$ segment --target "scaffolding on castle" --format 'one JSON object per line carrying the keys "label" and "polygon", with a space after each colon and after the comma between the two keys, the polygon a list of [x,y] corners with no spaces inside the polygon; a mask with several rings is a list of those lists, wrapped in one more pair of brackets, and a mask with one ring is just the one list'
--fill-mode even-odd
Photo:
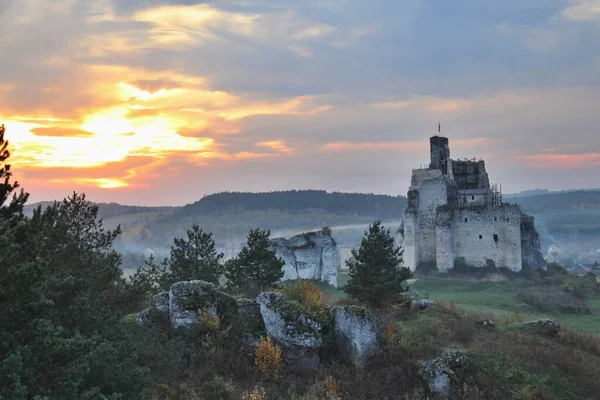
{"label": "scaffolding on castle", "polygon": [[491,184],[490,187],[489,196],[490,194],[490,203],[492,207],[497,207],[502,205],[503,203],[502,190],[502,186],[497,184]]}

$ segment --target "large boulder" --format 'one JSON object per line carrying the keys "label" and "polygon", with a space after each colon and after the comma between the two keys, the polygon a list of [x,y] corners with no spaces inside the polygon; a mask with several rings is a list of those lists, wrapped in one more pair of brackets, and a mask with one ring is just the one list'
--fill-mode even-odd
{"label": "large boulder", "polygon": [[263,292],[256,298],[264,324],[266,332],[274,341],[282,346],[284,359],[289,366],[303,370],[310,370],[319,366],[318,352],[323,343],[322,332],[323,324],[314,316],[295,303],[287,301],[281,293],[271,292]]}
{"label": "large boulder", "polygon": [[340,258],[336,243],[331,234],[331,229],[325,228],[319,231],[303,233],[292,237],[288,239],[282,238],[275,238],[271,240],[271,249],[275,251],[277,256],[282,258],[285,263],[283,268],[284,272],[283,280],[308,279],[318,280],[328,283],[333,286],[337,287],[337,276],[340,263]]}
{"label": "large boulder", "polygon": [[224,322],[232,322],[237,314],[237,303],[235,298],[219,291],[215,285],[211,283],[199,280],[177,282],[172,285],[169,292],[169,314],[172,326],[175,328],[190,326],[197,322],[199,317],[200,313],[206,313],[213,317],[217,317]]}
{"label": "large boulder", "polygon": [[438,398],[448,399],[457,398],[453,395],[460,391],[462,387],[460,375],[460,370],[466,367],[468,360],[464,352],[452,349],[445,349],[438,358],[424,362],[422,366],[421,375],[425,381],[430,392]]}
{"label": "large boulder", "polygon": [[355,365],[360,367],[364,365],[369,356],[371,356],[377,347],[377,327],[373,315],[366,308],[355,306],[337,306],[329,309],[334,321],[337,347],[341,358]]}

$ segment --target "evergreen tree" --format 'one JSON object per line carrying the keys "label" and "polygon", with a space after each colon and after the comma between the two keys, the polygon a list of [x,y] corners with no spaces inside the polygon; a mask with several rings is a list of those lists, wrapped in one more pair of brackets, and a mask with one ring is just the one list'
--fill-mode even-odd
{"label": "evergreen tree", "polygon": [[381,224],[381,221],[375,221],[365,233],[358,250],[352,248],[352,258],[346,261],[349,271],[350,280],[342,289],[351,297],[375,307],[385,304],[404,291],[401,283],[412,276],[408,268],[400,268],[402,252],[395,244],[389,229],[385,229]]}
{"label": "evergreen tree", "polygon": [[230,285],[235,288],[248,290],[252,291],[261,290],[272,285],[281,279],[284,276],[283,267],[285,263],[281,258],[277,257],[275,251],[270,249],[270,231],[256,228],[249,231],[247,241],[247,245],[242,248],[237,256],[229,260],[225,264],[226,271],[225,275],[230,281]]}
{"label": "evergreen tree", "polygon": [[193,225],[192,229],[187,231],[187,240],[180,238],[175,238],[173,247],[171,247],[170,258],[168,262],[169,268],[167,279],[170,284],[178,281],[193,280],[202,280],[218,284],[219,279],[223,271],[223,266],[221,262],[225,254],[217,252],[215,243],[212,233],[206,233],[197,225]]}
{"label": "evergreen tree", "polygon": [[[148,370],[138,364],[129,333],[121,321],[122,311],[127,299],[124,295],[125,285],[119,265],[121,257],[111,249],[111,244],[118,231],[104,231],[96,218],[98,209],[86,202],[84,196],[76,195],[43,210],[39,206],[31,219],[24,217],[22,210],[27,197],[26,193],[14,194],[18,184],[10,182],[10,169],[8,165],[0,165],[0,231],[0,398],[15,399],[40,399],[145,398],[144,390],[148,383]],[[9,157],[2,127],[0,131],[0,164],[5,162]]]}

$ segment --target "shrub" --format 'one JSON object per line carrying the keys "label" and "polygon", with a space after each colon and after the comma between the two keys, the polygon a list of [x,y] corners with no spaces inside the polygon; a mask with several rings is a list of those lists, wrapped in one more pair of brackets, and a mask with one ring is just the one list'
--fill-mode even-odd
{"label": "shrub", "polygon": [[323,294],[314,281],[310,280],[301,279],[292,283],[284,285],[282,291],[288,300],[294,300],[310,309],[310,310],[315,311],[320,310],[323,306]]}
{"label": "shrub", "polygon": [[576,298],[557,287],[555,286],[546,288],[529,288],[518,293],[519,299],[532,307],[536,310],[544,312],[557,312],[575,314],[590,314],[590,309],[583,301]]}
{"label": "shrub", "polygon": [[326,398],[332,400],[341,398],[340,397],[340,383],[336,379],[329,375],[325,378],[324,383],[324,390]]}
{"label": "shrub", "polygon": [[266,397],[266,393],[264,389],[257,386],[253,389],[253,390],[249,392],[244,396],[244,400],[264,400]]}
{"label": "shrub", "polygon": [[211,380],[202,384],[200,391],[203,399],[208,400],[226,400],[233,399],[230,386],[224,378],[220,376],[213,376],[215,377]]}
{"label": "shrub", "polygon": [[276,380],[280,377],[282,365],[282,349],[268,337],[261,337],[255,352],[256,357],[255,362],[257,368],[264,378]]}
{"label": "shrub", "polygon": [[198,323],[202,325],[202,326],[211,330],[220,330],[220,319],[217,315],[213,315],[213,314],[207,311],[200,309],[198,312]]}

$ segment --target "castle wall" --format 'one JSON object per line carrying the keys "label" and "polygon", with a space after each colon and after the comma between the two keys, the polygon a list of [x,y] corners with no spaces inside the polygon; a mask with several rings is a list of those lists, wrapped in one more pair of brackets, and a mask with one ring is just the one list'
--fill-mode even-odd
{"label": "castle wall", "polygon": [[418,217],[415,211],[406,210],[404,214],[404,233],[403,242],[402,242],[404,251],[403,256],[403,265],[413,271],[415,271],[417,263],[419,251],[418,250],[418,242],[415,237],[418,232]]}
{"label": "castle wall", "polygon": [[411,187],[415,187],[418,188],[425,180],[437,178],[443,175],[442,174],[441,170],[433,169],[435,170],[429,169],[413,169],[411,177]]}
{"label": "castle wall", "polygon": [[438,223],[436,227],[436,266],[439,271],[444,272],[453,268],[455,256],[454,249],[452,226],[452,213],[438,212]]}
{"label": "castle wall", "polygon": [[415,236],[419,244],[419,248],[418,257],[415,261],[417,266],[421,263],[436,263],[436,232],[437,210],[439,206],[447,204],[447,193],[446,178],[443,176],[440,177],[423,181],[419,188],[419,203],[418,207],[419,219],[419,229]]}
{"label": "castle wall", "polygon": [[[521,212],[518,206],[510,205],[505,205],[501,207],[492,208],[474,207],[461,208],[453,211],[451,224],[454,258],[462,257],[467,264],[477,267],[483,267],[492,261],[496,267],[507,267],[514,271],[520,271],[522,267],[521,224]],[[445,245],[441,237],[438,241],[441,246]]]}

